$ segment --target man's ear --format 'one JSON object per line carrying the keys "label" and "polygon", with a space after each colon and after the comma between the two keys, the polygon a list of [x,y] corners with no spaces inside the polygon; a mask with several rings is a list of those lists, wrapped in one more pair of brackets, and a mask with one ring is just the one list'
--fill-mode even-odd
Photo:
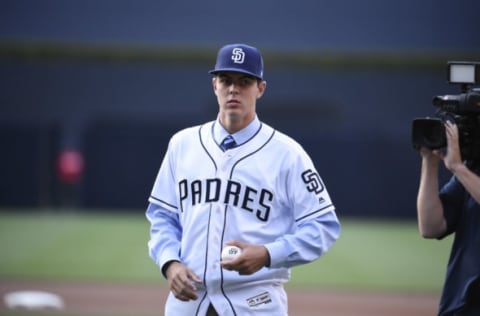
{"label": "man's ear", "polygon": [[212,87],[215,94],[216,94],[216,77],[213,77],[212,80]]}
{"label": "man's ear", "polygon": [[258,84],[259,92],[257,95],[257,99],[261,98],[263,95],[266,89],[267,82],[266,81],[262,81]]}

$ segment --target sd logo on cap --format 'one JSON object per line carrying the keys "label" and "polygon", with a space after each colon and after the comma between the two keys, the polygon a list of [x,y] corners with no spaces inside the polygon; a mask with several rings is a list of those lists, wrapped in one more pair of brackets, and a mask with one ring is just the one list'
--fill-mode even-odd
{"label": "sd logo on cap", "polygon": [[215,68],[208,73],[214,74],[221,72],[230,71],[244,73],[255,77],[263,81],[263,59],[260,52],[257,48],[244,44],[230,44],[222,47],[218,53]]}

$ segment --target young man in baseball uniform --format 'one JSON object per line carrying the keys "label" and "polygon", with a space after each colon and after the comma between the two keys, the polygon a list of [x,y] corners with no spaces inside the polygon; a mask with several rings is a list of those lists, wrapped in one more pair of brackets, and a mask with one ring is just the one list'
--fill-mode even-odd
{"label": "young man in baseball uniform", "polygon": [[[165,316],[190,315],[239,315],[288,315],[288,306],[283,284],[289,280],[291,267],[314,261],[329,250],[340,234],[340,226],[332,201],[311,159],[300,145],[291,138],[260,121],[256,113],[256,102],[265,92],[266,82],[263,78],[263,59],[258,49],[244,44],[225,45],[219,50],[215,67],[211,72],[213,91],[217,97],[219,112],[216,120],[178,132],[171,139],[152,190],[146,215],[151,224],[149,247],[150,255],[168,281],[170,292],[165,308]],[[240,254],[232,259],[221,260],[222,248],[233,244],[241,249]]]}

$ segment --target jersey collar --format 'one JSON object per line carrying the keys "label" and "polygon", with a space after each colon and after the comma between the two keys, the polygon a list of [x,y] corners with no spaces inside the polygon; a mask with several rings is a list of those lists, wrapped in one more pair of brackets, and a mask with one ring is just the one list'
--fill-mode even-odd
{"label": "jersey collar", "polygon": [[[261,123],[257,115],[256,115],[253,121],[247,126],[243,129],[231,135],[237,144],[237,145],[241,145],[253,137],[257,133],[261,126]],[[213,126],[213,136],[218,145],[220,144],[226,136],[230,135],[223,127],[220,123],[218,117]]]}

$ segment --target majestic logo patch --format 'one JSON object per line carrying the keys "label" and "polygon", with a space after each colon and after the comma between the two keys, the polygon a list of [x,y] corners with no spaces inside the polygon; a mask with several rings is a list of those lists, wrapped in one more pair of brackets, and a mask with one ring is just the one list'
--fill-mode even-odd
{"label": "majestic logo patch", "polygon": [[245,54],[242,48],[234,48],[232,51],[232,55],[231,59],[232,59],[234,63],[241,64],[245,63],[244,62]]}
{"label": "majestic logo patch", "polygon": [[265,292],[247,299],[247,303],[251,308],[256,307],[263,304],[267,304],[272,302],[272,300],[269,292]]}

